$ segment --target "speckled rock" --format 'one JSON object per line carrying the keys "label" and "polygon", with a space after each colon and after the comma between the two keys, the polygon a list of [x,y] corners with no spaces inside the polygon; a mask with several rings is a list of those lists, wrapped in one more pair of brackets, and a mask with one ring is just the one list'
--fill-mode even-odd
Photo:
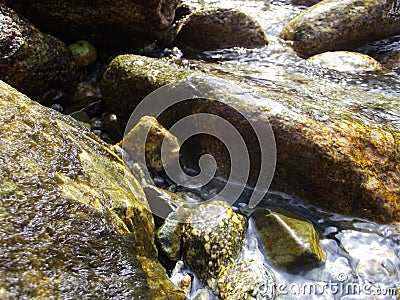
{"label": "speckled rock", "polygon": [[310,222],[281,214],[282,213],[272,212],[267,209],[260,209],[255,211],[252,215],[264,246],[270,260],[279,268],[290,271],[313,266],[324,260],[325,255],[319,243],[319,237],[313,226]]}
{"label": "speckled rock", "polygon": [[329,51],[340,50],[351,50],[368,42],[374,40],[386,38],[400,33],[400,22],[398,4],[396,0],[385,1],[379,0],[369,0],[365,1],[355,0],[348,1],[334,0],[325,0],[304,11],[298,15],[286,25],[280,35],[282,39],[293,41],[293,48],[301,57],[309,57],[316,54]]}
{"label": "speckled rock", "polygon": [[153,299],[185,299],[183,293],[176,289],[169,280],[165,270],[157,260],[157,251],[154,244],[153,219],[142,189],[117,155],[94,135],[71,119],[32,101],[0,80],[0,158],[2,167],[0,172],[2,191],[0,195],[0,253],[0,286],[9,298],[67,298],[98,297],[106,299],[119,297]]}
{"label": "speckled rock", "polygon": [[165,32],[174,19],[175,10],[179,1],[177,0],[150,0],[145,2],[136,0],[119,0],[113,1],[105,0],[101,0],[93,2],[72,0],[74,1],[47,1],[43,0],[33,1],[4,0],[3,2],[30,19],[33,23],[46,32],[56,35],[58,34],[73,40],[89,40],[95,43],[106,43],[127,45],[131,46],[140,44],[147,41],[153,41],[163,36]]}
{"label": "speckled rock", "polygon": [[374,72],[383,71],[383,66],[377,61],[373,58],[367,55],[359,53],[347,51],[336,51],[332,52],[326,52],[312,56],[307,60],[320,66],[342,72],[351,72],[355,73],[370,72]]}
{"label": "speckled rock", "polygon": [[275,281],[273,273],[266,265],[259,261],[249,260],[244,260],[230,265],[222,271],[218,279],[218,284],[220,292],[220,296],[222,300],[261,300],[274,299],[275,295]]}
{"label": "speckled rock", "polygon": [[195,208],[190,215],[184,227],[183,243],[185,259],[190,268],[196,272],[203,283],[208,285],[213,291],[218,292],[217,279],[221,271],[237,259],[242,249],[246,233],[246,221],[243,216],[236,214],[229,206],[222,202],[218,201],[213,201],[208,203],[202,204]]}
{"label": "speckled rock", "polygon": [[196,11],[187,17],[180,25],[174,44],[179,47],[182,51],[189,53],[194,52],[201,52],[207,50],[212,50],[235,47],[254,48],[263,47],[268,44],[267,38],[261,26],[253,19],[249,16],[241,12],[229,9],[209,9]]}
{"label": "speckled rock", "polygon": [[[161,125],[154,117],[144,116],[139,121],[125,136],[121,144],[123,148],[129,155],[132,160],[141,162],[143,160],[153,171],[158,172],[174,164],[178,163],[180,146],[179,140]],[[161,152],[162,146],[164,147],[163,156]],[[147,141],[144,143],[140,143],[137,141]]]}
{"label": "speckled rock", "polygon": [[45,91],[51,88],[66,89],[70,88],[78,78],[78,68],[69,50],[65,44],[50,35],[44,34],[36,28],[27,20],[20,16],[0,2],[0,80],[4,81],[28,95],[36,100],[40,98]]}

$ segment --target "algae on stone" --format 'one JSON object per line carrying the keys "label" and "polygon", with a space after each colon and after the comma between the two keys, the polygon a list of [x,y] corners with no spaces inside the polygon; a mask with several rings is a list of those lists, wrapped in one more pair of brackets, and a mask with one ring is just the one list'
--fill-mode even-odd
{"label": "algae on stone", "polygon": [[217,279],[221,271],[237,259],[242,249],[246,234],[246,221],[244,217],[236,213],[226,203],[219,201],[214,201],[202,204],[193,209],[187,220],[183,230],[183,243],[184,255],[187,265],[197,273],[201,281],[215,291],[218,291]]}
{"label": "algae on stone", "polygon": [[84,296],[105,298],[126,297],[150,299],[165,298],[184,299],[184,295],[171,284],[164,269],[157,260],[157,251],[154,244],[153,219],[143,191],[136,180],[110,148],[93,134],[77,124],[72,118],[63,116],[30,100],[5,83],[0,82],[0,153],[2,186],[13,187],[15,192],[0,195],[2,225],[0,229],[0,246],[2,255],[0,259],[0,285],[10,297],[19,298],[30,297],[40,299],[44,297],[79,298]]}
{"label": "algae on stone", "polygon": [[259,209],[252,214],[262,242],[269,258],[276,267],[289,271],[292,271],[305,268],[316,265],[324,260],[325,255],[319,243],[319,237],[312,224],[308,221],[303,220],[291,217],[275,212],[271,212],[267,209]]}

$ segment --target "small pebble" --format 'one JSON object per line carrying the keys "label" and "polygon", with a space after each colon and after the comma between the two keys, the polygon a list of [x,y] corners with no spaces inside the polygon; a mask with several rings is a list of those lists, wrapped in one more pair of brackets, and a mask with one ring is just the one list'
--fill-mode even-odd
{"label": "small pebble", "polygon": [[56,103],[54,104],[53,104],[49,107],[61,113],[65,110],[64,109],[61,105],[61,104]]}

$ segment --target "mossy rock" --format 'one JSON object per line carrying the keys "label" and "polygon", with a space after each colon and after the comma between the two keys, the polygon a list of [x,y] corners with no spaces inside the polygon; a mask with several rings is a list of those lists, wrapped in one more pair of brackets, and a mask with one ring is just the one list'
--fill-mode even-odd
{"label": "mossy rock", "polygon": [[226,48],[240,47],[247,48],[254,48],[263,47],[268,44],[268,40],[260,24],[249,16],[242,12],[230,9],[215,8],[217,9],[207,9],[196,11],[183,20],[179,26],[178,32],[174,44],[185,52],[190,53],[202,52],[206,50],[214,50]]}
{"label": "mossy rock", "polygon": [[196,272],[202,282],[210,287],[214,292],[218,292],[217,279],[221,271],[229,265],[235,262],[241,252],[245,239],[247,227],[247,223],[244,217],[235,213],[228,205],[220,201],[214,201],[202,204],[193,209],[184,226],[183,233],[183,241],[184,257],[186,262],[191,269]]}
{"label": "mossy rock", "polygon": [[115,44],[128,46],[137,45],[142,45],[148,42],[152,42],[160,38],[165,34],[173,20],[176,8],[179,2],[178,0],[150,0],[145,2],[136,0],[118,0],[114,1],[100,0],[93,2],[73,0],[74,1],[49,1],[41,0],[35,1],[31,0],[27,1],[5,0],[3,2],[32,21],[37,26],[43,30],[54,35],[74,40],[88,40],[94,43],[109,44]]}
{"label": "mossy rock", "polygon": [[337,0],[325,0],[300,13],[286,25],[280,35],[282,39],[293,41],[293,49],[301,56],[306,58],[319,53],[337,50],[352,50],[370,41],[386,38],[400,33],[400,24],[399,11],[395,0],[386,1],[376,0],[368,0],[364,1],[358,0],[345,1]]}
{"label": "mossy rock", "polygon": [[312,56],[307,60],[322,67],[343,72],[361,73],[370,72],[378,72],[386,70],[380,63],[373,58],[367,55],[359,53],[347,51],[335,51],[331,52],[326,52]]}
{"label": "mossy rock", "polygon": [[157,258],[157,251],[154,243],[153,220],[150,209],[142,189],[118,156],[114,154],[108,146],[71,118],[33,102],[4,82],[0,82],[0,150],[2,165],[0,172],[3,191],[0,195],[1,220],[0,237],[0,286],[9,298],[70,298],[93,297],[107,298],[126,297],[150,299],[185,299],[184,295],[173,286]]}
{"label": "mossy rock", "polygon": [[270,211],[267,209],[259,209],[252,214],[261,239],[269,258],[275,266],[287,271],[294,271],[316,265],[324,260],[325,255],[319,243],[319,237],[312,224],[308,221],[296,218],[279,213]]}
{"label": "mossy rock", "polygon": [[74,85],[78,78],[78,68],[67,46],[59,40],[49,35],[43,33],[36,28],[27,20],[19,15],[11,9],[0,3],[0,17],[1,21],[0,26],[0,79],[6,82],[36,100],[39,100],[43,93],[50,88],[69,89]]}

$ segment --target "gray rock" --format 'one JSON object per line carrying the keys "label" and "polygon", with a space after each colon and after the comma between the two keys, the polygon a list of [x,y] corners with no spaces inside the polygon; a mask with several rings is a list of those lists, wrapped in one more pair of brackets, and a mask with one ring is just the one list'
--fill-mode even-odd
{"label": "gray rock", "polygon": [[152,299],[185,299],[184,294],[175,288],[169,280],[165,270],[158,261],[154,240],[153,218],[142,189],[118,156],[92,133],[80,126],[71,118],[35,103],[5,83],[0,81],[0,151],[2,187],[0,191],[0,253],[0,293],[10,298],[111,298],[120,297]]}
{"label": "gray rock", "polygon": [[225,203],[218,201],[212,201],[212,202],[201,204],[192,211],[184,227],[183,243],[184,249],[184,256],[188,266],[196,272],[203,283],[208,285],[214,291],[218,291],[217,279],[221,271],[237,259],[242,249],[246,234],[246,221],[243,216],[237,214]]}
{"label": "gray rock", "polygon": [[28,21],[0,2],[0,79],[13,86],[36,100],[47,90],[51,88],[67,89],[73,86],[78,77],[78,68],[69,50],[66,45],[57,39],[49,35],[43,33],[36,28]]}
{"label": "gray rock", "polygon": [[275,299],[275,281],[273,273],[266,265],[259,261],[249,260],[244,260],[230,265],[223,270],[218,279],[218,284],[220,292],[220,296],[222,300],[256,300]]}

